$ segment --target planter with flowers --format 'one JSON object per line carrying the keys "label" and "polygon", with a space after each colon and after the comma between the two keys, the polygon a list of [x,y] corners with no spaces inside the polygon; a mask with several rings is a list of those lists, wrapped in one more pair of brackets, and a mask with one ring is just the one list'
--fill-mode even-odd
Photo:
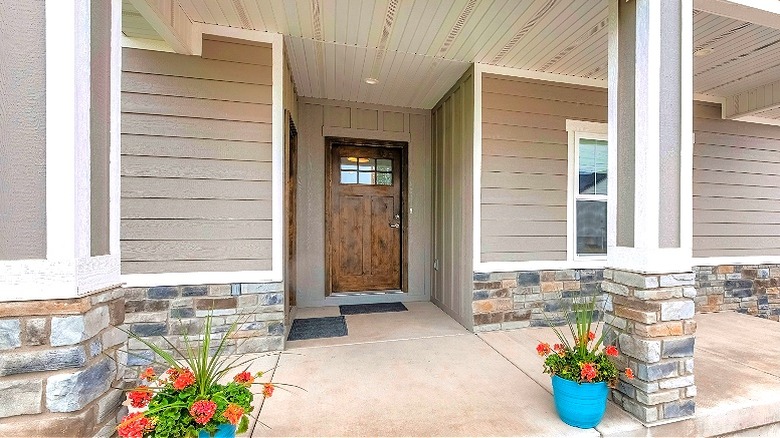
{"label": "planter with flowers", "polygon": [[[595,298],[586,301],[580,300],[572,305],[572,314],[568,326],[573,339],[567,339],[559,328],[553,327],[554,331],[560,342],[553,345],[541,342],[537,345],[537,353],[544,358],[544,372],[550,374],[552,378],[553,395],[557,412],[562,421],[569,425],[581,428],[591,428],[596,426],[602,419],[606,410],[608,387],[614,388],[618,381],[620,372],[610,358],[619,355],[617,348],[613,345],[603,346],[603,334],[597,338],[598,327],[592,330],[595,314]],[[633,370],[626,368],[624,373],[628,379],[633,379]]]}
{"label": "planter with flowers", "polygon": [[[152,366],[140,373],[141,385],[129,391],[128,397],[132,410],[117,426],[118,435],[122,438],[167,437],[213,437],[227,438],[246,431],[253,411],[253,386],[259,387],[264,398],[270,397],[278,383],[255,381],[263,376],[264,372],[250,373],[248,367],[254,359],[232,358],[225,354],[225,342],[236,330],[240,323],[235,323],[229,328],[215,348],[211,343],[211,316],[206,316],[204,327],[204,334],[194,341],[184,335],[185,351],[180,351],[166,338],[162,338],[175,355],[128,331],[128,335],[142,342],[164,362],[153,362],[162,369],[168,369],[158,376]],[[220,383],[234,373],[232,380],[227,383]]]}

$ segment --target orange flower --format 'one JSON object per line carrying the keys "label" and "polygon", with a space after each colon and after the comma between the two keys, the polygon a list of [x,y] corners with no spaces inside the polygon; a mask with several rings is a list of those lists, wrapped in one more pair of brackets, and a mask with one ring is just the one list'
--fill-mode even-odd
{"label": "orange flower", "polygon": [[616,347],[612,345],[609,345],[611,346],[607,346],[604,350],[604,353],[609,356],[618,356],[618,351]]}
{"label": "orange flower", "polygon": [[269,398],[267,397],[271,397],[275,388],[273,384],[271,383],[265,383],[264,386],[262,393],[264,397]]}
{"label": "orange flower", "polygon": [[634,374],[632,369],[630,368],[626,368],[625,371],[626,377],[630,379],[632,379],[634,378]]}
{"label": "orange flower", "polygon": [[541,356],[545,356],[549,354],[550,354],[551,348],[550,350],[550,345],[546,343],[539,343],[537,347],[536,346],[537,353]]}
{"label": "orange flower", "polygon": [[247,386],[251,385],[254,381],[255,378],[247,370],[236,375],[233,380],[237,383],[244,384]]}
{"label": "orange flower", "polygon": [[176,376],[172,384],[174,388],[178,390],[182,390],[187,387],[195,383],[196,380],[194,375],[191,370],[187,368],[182,370],[177,370]]}
{"label": "orange flower", "polygon": [[128,396],[130,400],[132,407],[138,408],[142,408],[148,405],[151,400],[153,395],[151,390],[149,390],[148,386],[142,385],[135,390],[128,393]]}
{"label": "orange flower", "polygon": [[195,422],[202,425],[208,423],[214,415],[216,411],[217,407],[216,403],[210,400],[201,400],[193,403],[189,411]]}
{"label": "orange flower", "polygon": [[597,371],[594,363],[581,363],[581,378],[589,382],[593,380],[597,375]]}
{"label": "orange flower", "polygon": [[236,404],[230,403],[222,415],[227,419],[230,424],[236,425],[244,414],[244,409]]}
{"label": "orange flower", "polygon": [[156,375],[153,368],[152,367],[148,367],[147,369],[140,374],[140,378],[149,381],[151,381],[155,379]]}
{"label": "orange flower", "polygon": [[143,412],[135,412],[124,417],[117,427],[117,431],[120,438],[142,438],[144,433],[154,429],[154,420],[146,417]]}

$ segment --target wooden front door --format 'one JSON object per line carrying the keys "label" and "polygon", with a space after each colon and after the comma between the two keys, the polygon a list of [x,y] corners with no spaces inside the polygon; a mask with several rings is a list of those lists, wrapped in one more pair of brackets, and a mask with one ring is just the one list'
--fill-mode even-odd
{"label": "wooden front door", "polygon": [[331,292],[343,292],[401,290],[401,272],[403,223],[401,219],[402,205],[402,154],[400,148],[361,146],[333,143],[330,158],[330,215],[329,223]]}

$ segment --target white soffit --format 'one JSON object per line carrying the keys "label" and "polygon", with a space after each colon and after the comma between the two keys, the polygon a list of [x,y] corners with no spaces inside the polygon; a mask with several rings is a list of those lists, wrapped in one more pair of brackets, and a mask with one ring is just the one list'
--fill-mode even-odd
{"label": "white soffit", "polygon": [[139,38],[149,40],[163,40],[153,28],[143,17],[140,13],[132,4],[129,0],[122,0],[122,31],[125,36],[133,38]]}

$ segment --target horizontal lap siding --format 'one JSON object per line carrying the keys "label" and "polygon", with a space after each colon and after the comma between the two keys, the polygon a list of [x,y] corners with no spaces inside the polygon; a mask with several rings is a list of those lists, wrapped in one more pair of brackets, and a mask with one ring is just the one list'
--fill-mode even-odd
{"label": "horizontal lap siding", "polygon": [[202,57],[129,49],[123,51],[122,106],[122,214],[121,233],[122,269],[124,274],[144,274],[180,272],[271,270],[272,142],[271,48],[206,39]]}
{"label": "horizontal lap siding", "polygon": [[694,126],[696,134],[694,152],[693,248],[695,257],[754,256],[780,256],[780,127],[741,122],[721,119],[720,105],[700,103],[695,106]]}
{"label": "horizontal lap siding", "polygon": [[566,260],[567,212],[568,135],[566,129],[566,119],[607,122],[607,94],[605,90],[485,74],[482,87],[482,122],[481,257],[483,262],[499,261],[506,262],[560,260]]}

